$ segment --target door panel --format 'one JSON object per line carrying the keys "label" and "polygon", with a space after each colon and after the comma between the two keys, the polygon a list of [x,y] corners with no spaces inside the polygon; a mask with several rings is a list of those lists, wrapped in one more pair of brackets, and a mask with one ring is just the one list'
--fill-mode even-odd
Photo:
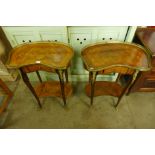
{"label": "door panel", "polygon": [[35,38],[33,35],[13,35],[13,37],[14,37],[17,44],[20,44],[28,42],[39,41],[36,39]]}
{"label": "door panel", "polygon": [[87,74],[87,71],[83,69],[83,63],[81,57],[81,49],[88,44],[90,44],[92,40],[92,34],[88,32],[89,33],[71,33],[70,36],[70,43],[71,45],[74,49],[75,54],[74,55],[72,62],[71,73],[75,75],[83,74]]}
{"label": "door panel", "polygon": [[128,28],[127,26],[122,27],[120,26],[115,26],[113,27],[103,27],[99,29],[96,33],[98,34],[96,34],[97,36],[97,41],[124,41]]}
{"label": "door panel", "polygon": [[44,33],[39,34],[41,35],[41,40],[46,41],[53,41],[58,42],[56,41],[61,42],[65,42],[66,44],[67,39],[66,41],[66,36],[65,36],[61,34],[52,34]]}
{"label": "door panel", "polygon": [[98,36],[97,41],[107,41],[118,40],[119,36],[120,35],[116,32],[114,32],[104,33],[106,32],[102,33],[104,32],[99,32],[97,36]]}

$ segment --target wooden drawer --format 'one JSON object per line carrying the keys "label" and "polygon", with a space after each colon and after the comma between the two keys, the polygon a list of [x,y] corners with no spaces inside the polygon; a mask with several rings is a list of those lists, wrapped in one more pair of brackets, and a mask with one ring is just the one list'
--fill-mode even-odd
{"label": "wooden drawer", "polygon": [[146,92],[150,92],[155,91],[155,71],[151,70],[153,71],[144,72],[138,77],[135,83],[131,89],[130,92],[135,92],[139,91]]}
{"label": "wooden drawer", "polygon": [[146,74],[144,78],[148,79],[152,79],[153,81],[153,78],[155,82],[155,70],[151,70],[148,74]]}
{"label": "wooden drawer", "polygon": [[155,70],[150,70],[152,71],[142,72],[142,75],[141,75],[144,79],[147,78],[152,78],[150,79],[154,78],[155,81]]}
{"label": "wooden drawer", "polygon": [[144,79],[143,87],[150,88],[155,88],[155,77],[149,77]]}
{"label": "wooden drawer", "polygon": [[149,49],[151,51],[152,55],[151,65],[152,67],[151,71],[145,72],[144,71],[141,75],[140,73],[139,76],[136,80],[136,81],[133,86],[131,90],[131,92],[135,92],[139,91],[144,92],[155,92],[155,55],[153,55],[155,50],[154,41],[155,41],[155,37],[151,37],[154,35],[155,29],[143,28],[138,28],[136,32],[135,39],[134,37],[134,42],[142,45]]}

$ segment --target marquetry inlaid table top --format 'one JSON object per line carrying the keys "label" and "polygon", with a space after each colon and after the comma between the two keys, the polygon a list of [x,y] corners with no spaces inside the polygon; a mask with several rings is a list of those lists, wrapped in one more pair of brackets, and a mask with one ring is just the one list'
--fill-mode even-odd
{"label": "marquetry inlaid table top", "polygon": [[34,64],[32,65],[37,64],[43,65],[56,69],[66,69],[68,66],[73,56],[73,49],[67,45],[66,45],[62,43],[54,42],[32,42],[34,43],[29,43],[20,45],[16,47],[11,50],[9,59],[7,63],[7,66],[10,68],[18,68],[29,65]]}
{"label": "marquetry inlaid table top", "polygon": [[82,57],[84,62],[86,66],[86,69],[90,71],[98,71],[118,66],[131,68],[132,69],[137,69],[142,71],[144,70],[148,70],[150,69],[150,65],[148,60],[150,57],[147,50],[141,46],[136,44],[131,43],[117,42],[113,42],[109,43],[99,43],[85,47],[82,51]]}

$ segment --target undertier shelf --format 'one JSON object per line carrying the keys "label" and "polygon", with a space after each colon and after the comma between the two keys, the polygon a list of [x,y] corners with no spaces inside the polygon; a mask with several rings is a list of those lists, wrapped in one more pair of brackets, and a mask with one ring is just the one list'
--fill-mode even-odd
{"label": "undertier shelf", "polygon": [[[123,89],[122,86],[117,83],[113,82],[101,81],[96,81],[95,83],[94,92],[94,96],[98,96],[107,95],[118,97],[120,96]],[[85,88],[85,89],[87,96],[91,97],[90,96],[91,92],[91,85],[89,84],[87,84]]]}
{"label": "undertier shelf", "polygon": [[[57,81],[47,81],[49,82],[44,82],[36,85],[34,88],[36,92],[39,97],[47,97],[49,96],[62,97],[61,92],[61,87],[59,82]],[[72,87],[70,83],[65,83],[64,88],[65,86],[65,96],[67,97],[71,96],[72,92]]]}

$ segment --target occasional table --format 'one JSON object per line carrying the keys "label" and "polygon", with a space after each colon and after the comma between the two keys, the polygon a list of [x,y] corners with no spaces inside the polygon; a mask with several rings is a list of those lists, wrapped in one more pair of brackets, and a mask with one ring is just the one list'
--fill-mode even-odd
{"label": "occasional table", "polygon": [[[64,98],[63,99],[64,105],[66,104],[66,97],[70,96],[72,92],[72,88],[70,83],[68,81],[68,74],[67,70],[70,65],[71,60],[73,56],[73,49],[69,46],[65,44],[57,42],[31,42],[33,43],[28,43],[20,45],[11,50],[8,62],[7,63],[7,67],[17,69],[19,69],[24,82],[31,91],[35,97],[40,107],[42,107],[41,103],[40,102],[39,97],[55,96]],[[43,82],[39,73],[40,70],[44,71],[57,73],[59,78],[59,82],[55,81],[49,81]],[[40,81],[40,84],[39,84],[35,87],[32,86],[26,73],[30,73],[35,71]],[[65,75],[66,81],[65,83],[64,79],[64,75]]]}
{"label": "occasional table", "polygon": [[[88,85],[86,85],[86,94],[91,97],[91,104],[93,104],[93,98],[94,96],[107,95],[118,97],[118,100],[116,106],[118,105],[121,99],[126,92],[130,89],[134,82],[137,76],[140,71],[146,71],[150,70],[150,55],[148,51],[144,48],[141,46],[137,44],[121,42],[108,42],[106,43],[98,43],[93,45],[89,45],[83,49],[81,53],[83,61],[84,61],[85,68],[89,71],[89,81],[90,81]],[[133,77],[126,83],[125,87],[121,85],[117,82],[118,80],[114,82],[106,81],[96,81],[96,76],[99,74],[108,74],[110,73],[117,73],[125,75],[130,75]]]}

